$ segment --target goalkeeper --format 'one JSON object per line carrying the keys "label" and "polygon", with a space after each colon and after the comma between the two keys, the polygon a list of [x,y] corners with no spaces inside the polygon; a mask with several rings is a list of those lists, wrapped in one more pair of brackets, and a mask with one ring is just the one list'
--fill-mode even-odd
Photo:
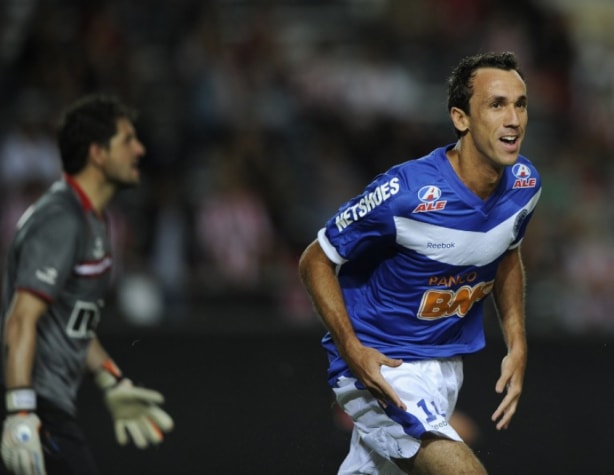
{"label": "goalkeeper", "polygon": [[140,179],[138,165],[146,150],[137,137],[134,125],[134,112],[112,96],[93,95],[80,99],[66,111],[58,131],[58,141],[64,174],[20,219],[9,251],[3,283],[1,325],[3,352],[2,376],[4,420],[0,450],[1,454],[0,473],[12,473],[17,475],[98,474],[94,457],[76,420],[76,397],[84,374],[90,373],[99,387],[114,424],[117,441],[123,445],[131,442],[141,449],[160,443],[164,434],[173,428],[173,419],[160,407],[164,397],[156,391],[134,385],[130,379],[124,377],[95,334],[110,281],[112,263],[111,246],[105,209],[118,190],[138,185]]}

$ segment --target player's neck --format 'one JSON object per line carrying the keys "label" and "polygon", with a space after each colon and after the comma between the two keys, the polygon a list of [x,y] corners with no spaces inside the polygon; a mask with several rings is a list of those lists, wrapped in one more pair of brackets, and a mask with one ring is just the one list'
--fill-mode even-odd
{"label": "player's neck", "polygon": [[447,157],[458,177],[471,191],[483,200],[487,199],[495,190],[502,176],[502,169],[493,167],[485,160],[481,160],[478,150],[471,150],[471,147],[459,140],[455,146],[447,152]]}
{"label": "player's neck", "polygon": [[77,183],[81,189],[86,195],[90,201],[93,207],[98,213],[102,213],[114,195],[115,193],[115,188],[107,181],[99,177],[97,171],[90,168],[86,168],[80,173],[72,177]]}

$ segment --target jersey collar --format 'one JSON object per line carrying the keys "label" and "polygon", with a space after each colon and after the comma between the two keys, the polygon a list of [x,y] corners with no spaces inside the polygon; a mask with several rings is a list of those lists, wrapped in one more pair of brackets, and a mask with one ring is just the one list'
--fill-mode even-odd
{"label": "jersey collar", "polygon": [[64,177],[66,181],[79,197],[82,207],[86,212],[93,211],[98,214],[94,208],[89,198],[74,178],[70,175],[64,173]]}

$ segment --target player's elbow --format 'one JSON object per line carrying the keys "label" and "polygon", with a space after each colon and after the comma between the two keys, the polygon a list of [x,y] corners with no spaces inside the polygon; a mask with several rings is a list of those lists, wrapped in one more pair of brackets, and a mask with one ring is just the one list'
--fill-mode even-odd
{"label": "player's elbow", "polygon": [[333,264],[325,254],[317,240],[314,240],[303,252],[299,259],[298,268],[300,278],[304,285],[308,286],[309,284],[320,271],[324,269],[328,270],[333,268]]}

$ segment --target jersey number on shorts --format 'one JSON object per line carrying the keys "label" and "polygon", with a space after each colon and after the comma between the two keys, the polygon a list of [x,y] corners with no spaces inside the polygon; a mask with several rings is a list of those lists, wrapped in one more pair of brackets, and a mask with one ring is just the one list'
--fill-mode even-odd
{"label": "jersey number on shorts", "polygon": [[71,314],[66,330],[68,335],[73,338],[90,338],[94,336],[94,332],[100,319],[100,312],[99,307],[95,303],[89,302],[77,301]]}
{"label": "jersey number on shorts", "polygon": [[427,403],[423,398],[417,404],[424,412],[427,416],[426,423],[430,423],[437,419],[440,416],[444,418],[446,417],[445,413],[440,413],[437,407],[434,402],[430,402],[435,413],[430,410]]}

